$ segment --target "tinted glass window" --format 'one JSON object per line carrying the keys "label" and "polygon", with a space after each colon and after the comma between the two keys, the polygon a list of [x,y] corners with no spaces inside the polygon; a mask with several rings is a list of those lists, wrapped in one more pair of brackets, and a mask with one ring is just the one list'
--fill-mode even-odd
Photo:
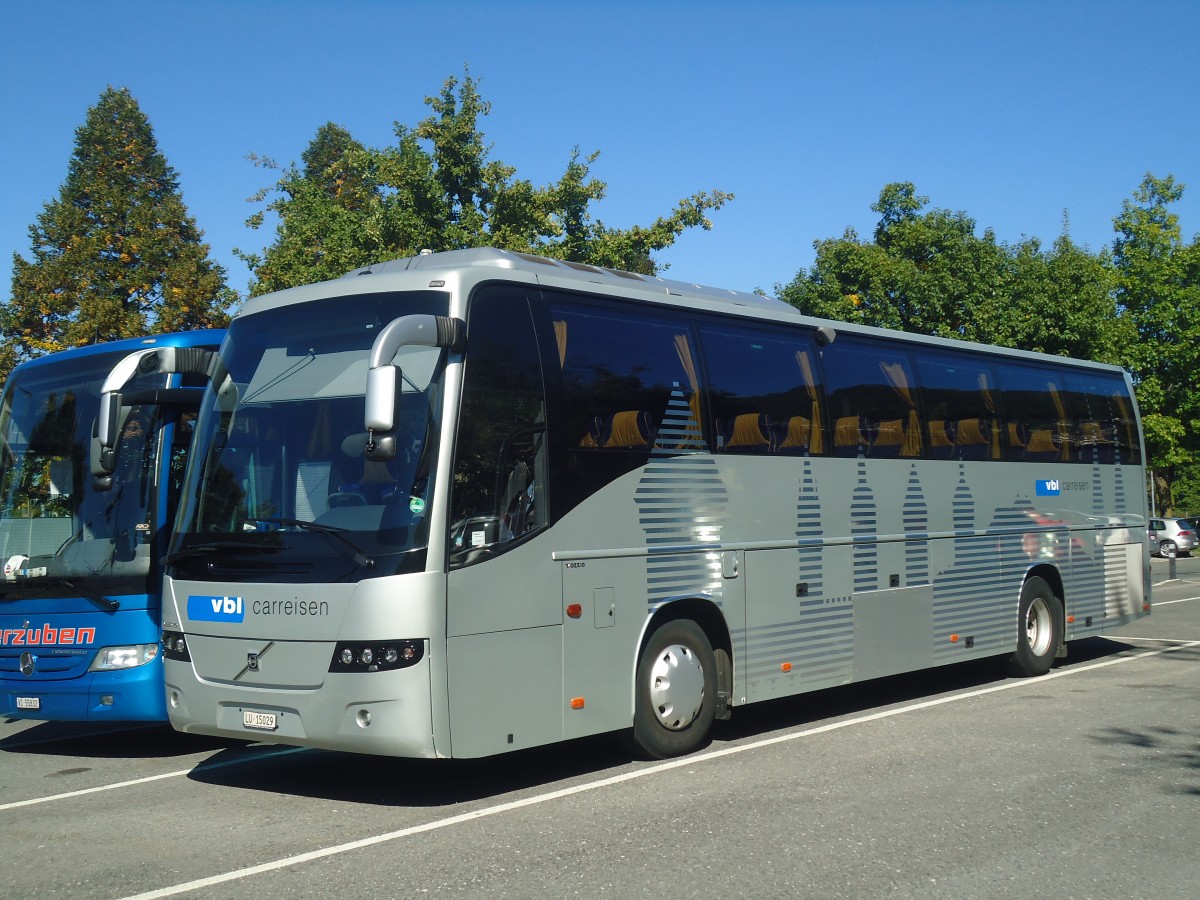
{"label": "tinted glass window", "polygon": [[561,467],[555,479],[564,494],[555,501],[564,512],[617,477],[646,463],[650,456],[707,451],[706,427],[701,411],[697,355],[686,319],[614,306],[601,308],[561,298],[551,300],[546,313],[555,341],[552,356],[559,411],[556,439]]}
{"label": "tinted glass window", "polygon": [[1066,379],[1074,415],[1071,432],[1074,458],[1083,463],[1113,464],[1119,459],[1122,464],[1140,464],[1140,449],[1132,407],[1123,378],[1105,373],[1080,372],[1067,374]]}
{"label": "tinted glass window", "polygon": [[828,445],[821,400],[822,390],[813,342],[805,332],[722,326],[701,326],[699,331],[717,452],[731,454],[783,453],[792,455],[821,454],[827,451]]}
{"label": "tinted glass window", "polygon": [[450,565],[463,565],[491,556],[548,524],[546,410],[538,344],[531,315],[529,296],[520,287],[487,288],[472,299],[468,321],[466,362],[451,501]]}
{"label": "tinted glass window", "polygon": [[1007,459],[1030,461],[1069,461],[1072,457],[1071,448],[1072,416],[1069,407],[1071,401],[1060,373],[1040,366],[1006,362],[998,365],[1003,407],[1007,417]]}
{"label": "tinted glass window", "polygon": [[915,383],[907,351],[900,345],[882,341],[868,341],[844,336],[822,350],[832,441],[832,452],[838,456],[920,457],[926,442],[922,434]]}
{"label": "tinted glass window", "polygon": [[922,354],[916,363],[925,417],[926,448],[928,457],[944,459],[1001,459],[1004,440],[995,376],[988,362],[958,354]]}

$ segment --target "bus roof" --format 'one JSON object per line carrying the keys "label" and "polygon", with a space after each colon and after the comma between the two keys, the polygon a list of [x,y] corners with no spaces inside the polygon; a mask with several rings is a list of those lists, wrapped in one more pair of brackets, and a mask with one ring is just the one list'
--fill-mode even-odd
{"label": "bus roof", "polygon": [[[812,317],[781,300],[759,294],[716,288],[687,282],[487,247],[418,254],[355,269],[334,280],[282,290],[247,300],[237,315],[247,315],[274,307],[343,295],[384,291],[424,289],[452,283],[438,275],[460,274],[452,282],[461,287],[501,277],[569,290],[583,291],[747,317],[829,328],[839,334],[855,334],[903,340],[928,347],[955,347],[969,351],[1039,360],[1052,365],[1074,365],[1122,372],[1119,366],[999,346]],[[360,280],[368,277],[369,285]]]}
{"label": "bus roof", "polygon": [[19,372],[46,365],[58,365],[77,359],[84,359],[95,355],[122,351],[131,352],[153,347],[190,347],[204,345],[219,345],[225,333],[223,329],[199,329],[194,331],[151,335],[123,339],[67,349],[25,361],[14,367],[9,377]]}

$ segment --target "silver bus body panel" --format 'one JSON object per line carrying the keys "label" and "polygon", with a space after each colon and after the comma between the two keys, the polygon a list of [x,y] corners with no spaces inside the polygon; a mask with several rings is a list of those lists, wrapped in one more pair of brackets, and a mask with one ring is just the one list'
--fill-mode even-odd
{"label": "silver bus body panel", "polygon": [[[445,576],[425,573],[365,580],[356,584],[259,584],[179,581],[167,577],[164,588],[164,620],[186,632],[191,662],[165,659],[168,711],[173,727],[182,731],[338,749],[371,748],[368,752],[390,755],[430,757],[439,755],[434,729],[435,683],[445,683],[444,652],[428,635],[444,633]],[[425,653],[418,665],[389,672],[341,673],[328,671],[337,641],[424,640]],[[189,605],[198,599],[202,610],[206,601],[230,599],[230,617],[240,621],[211,621],[189,617]],[[277,713],[278,730],[257,733],[241,724],[243,710]],[[362,725],[363,713],[370,715],[370,725]],[[448,733],[439,736],[448,746]]]}
{"label": "silver bus body panel", "polygon": [[[685,451],[662,455],[611,482],[546,529],[486,563],[443,573],[449,527],[446,502],[433,504],[426,574],[369,578],[355,585],[166,583],[183,631],[197,636],[192,663],[165,662],[172,724],[179,730],[401,756],[481,756],[630,727],[638,653],[648,628],[676,602],[701,603],[719,610],[733,654],[733,706],[926,667],[1006,654],[1016,647],[1020,588],[1031,571],[1060,580],[1068,640],[1099,633],[1144,615],[1150,585],[1141,466],[802,457],[745,457]],[[450,315],[465,319],[469,294],[483,282],[503,280],[613,297],[896,339],[893,332],[806,317],[779,301],[651,278],[533,263],[505,251],[480,250],[415,257],[365,268],[338,280],[249,299],[238,316],[347,293],[439,289],[451,292]],[[329,617],[269,622],[261,616],[244,629],[186,619],[187,595],[224,592],[279,603],[302,596],[331,603]],[[327,674],[335,641],[383,636],[427,640],[422,664],[395,673]],[[294,684],[272,683],[266,656],[259,679],[233,679],[238,662],[270,640],[296,645],[278,654]],[[455,415],[443,415],[434,495],[448,497],[453,474]],[[445,410],[459,408],[463,357],[451,354],[444,376]],[[240,722],[242,709],[283,713],[275,735],[247,731]],[[1063,364],[1042,354],[954,342],[954,346],[982,354]],[[1053,498],[1036,495],[1037,480],[1056,480],[1069,487]],[[906,343],[942,350],[948,341],[905,334]],[[1112,366],[1073,361],[1070,365],[1113,372]],[[362,710],[372,711],[371,726],[357,724]]]}

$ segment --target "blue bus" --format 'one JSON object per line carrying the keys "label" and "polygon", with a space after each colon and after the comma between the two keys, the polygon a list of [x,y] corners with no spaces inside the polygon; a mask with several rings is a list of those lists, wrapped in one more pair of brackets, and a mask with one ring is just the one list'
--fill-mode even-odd
{"label": "blue bus", "polygon": [[64,351],[20,364],[11,372],[0,400],[0,563],[0,715],[12,718],[70,721],[162,721],[166,719],[160,642],[162,561],[177,506],[196,413],[223,330],[135,338]]}

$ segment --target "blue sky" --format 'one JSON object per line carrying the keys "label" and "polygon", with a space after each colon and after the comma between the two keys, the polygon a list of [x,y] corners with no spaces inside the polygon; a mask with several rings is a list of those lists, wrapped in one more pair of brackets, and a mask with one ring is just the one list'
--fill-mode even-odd
{"label": "blue sky", "polygon": [[937,207],[964,211],[1007,243],[1034,235],[1049,245],[1061,232],[1066,211],[1073,240],[1097,250],[1112,243],[1112,220],[1148,171],[1188,185],[1177,212],[1187,239],[1200,232],[1200,2],[1118,2],[948,2],[769,2],[765,0],[665,2],[333,2],[329,0],[0,2],[0,244],[7,297],[13,252],[29,257],[28,227],[62,186],[77,129],[107,84],[128,87],[152,123],[161,150],[178,173],[183,197],[235,289],[243,292],[250,277],[231,249],[260,250],[274,235],[245,228],[250,195],[273,180],[245,159],[252,152],[286,163],[298,159],[320,125],[333,120],[371,147],[391,143],[393,121],[413,126],[429,112],[422,101],[467,64],[494,110],[482,125],[493,154],[539,185],[558,179],[574,147],[602,152],[592,171],[609,189],[592,214],[614,228],[649,223],[698,190],[729,190],[737,199],[714,215],[712,232],[690,231],[659,257],[672,277],[725,288],[772,291],[814,260],[813,241],[841,235],[848,226],[869,238],[877,217],[869,208],[888,182],[909,181]]}

